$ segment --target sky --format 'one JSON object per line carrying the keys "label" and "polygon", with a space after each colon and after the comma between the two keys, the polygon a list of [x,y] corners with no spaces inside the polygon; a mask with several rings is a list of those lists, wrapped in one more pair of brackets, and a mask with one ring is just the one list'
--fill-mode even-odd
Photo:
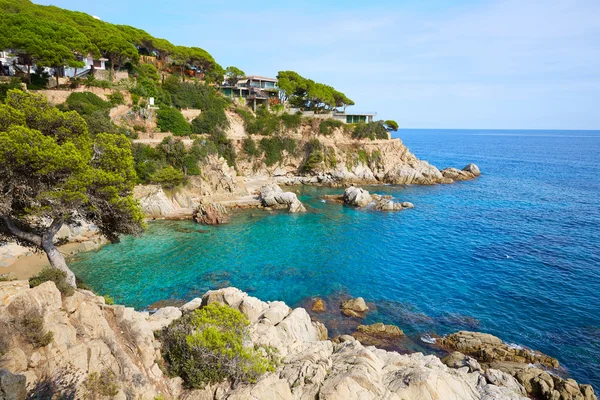
{"label": "sky", "polygon": [[180,0],[171,2],[150,0],[108,0],[85,2],[78,0],[33,0],[39,4],[50,4],[95,15],[106,21],[138,27],[157,37],[163,37],[175,44],[205,48],[224,67],[235,65],[250,75],[276,76],[279,70],[293,70],[308,78],[334,86],[356,102],[348,111],[367,112],[376,111],[378,119],[394,119],[404,128],[509,129],[600,129],[600,0],[399,0],[393,1],[309,0],[305,1],[269,0]]}

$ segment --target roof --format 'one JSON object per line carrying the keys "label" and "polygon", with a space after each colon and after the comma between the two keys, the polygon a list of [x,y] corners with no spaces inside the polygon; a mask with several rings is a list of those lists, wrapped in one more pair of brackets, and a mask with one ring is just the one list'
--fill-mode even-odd
{"label": "roof", "polygon": [[243,78],[246,80],[257,80],[268,81],[277,83],[279,81],[275,78],[271,78],[259,76],[248,76]]}
{"label": "roof", "polygon": [[355,116],[375,116],[378,114],[375,112],[338,112],[334,114],[336,115]]}

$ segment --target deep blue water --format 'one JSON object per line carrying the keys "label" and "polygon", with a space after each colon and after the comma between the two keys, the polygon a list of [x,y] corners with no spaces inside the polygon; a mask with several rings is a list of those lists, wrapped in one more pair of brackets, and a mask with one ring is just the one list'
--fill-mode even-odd
{"label": "deep blue water", "polygon": [[401,130],[397,134],[416,155],[441,168],[451,166],[461,168],[471,161],[479,165],[483,175],[476,180],[449,185],[369,188],[415,204],[415,209],[396,213],[383,213],[322,203],[318,197],[326,193],[338,193],[340,189],[300,188],[302,200],[310,207],[307,214],[293,215],[281,212],[244,212],[237,215],[231,225],[220,227],[202,227],[186,222],[153,222],[144,237],[125,237],[121,244],[107,246],[97,252],[81,255],[71,264],[75,272],[98,291],[112,295],[116,301],[141,308],[163,299],[191,299],[212,288],[233,285],[264,300],[283,300],[292,305],[304,305],[312,295],[333,299],[343,295],[361,296],[378,307],[366,321],[395,323],[415,338],[424,332],[443,334],[462,329],[486,331],[508,341],[532,347],[559,359],[569,373],[581,383],[591,383],[600,390],[600,158],[600,131],[543,131]]}

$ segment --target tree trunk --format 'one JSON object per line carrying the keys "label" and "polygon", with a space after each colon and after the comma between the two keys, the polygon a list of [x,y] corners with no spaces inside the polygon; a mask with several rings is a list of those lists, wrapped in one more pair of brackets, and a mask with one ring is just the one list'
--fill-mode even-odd
{"label": "tree trunk", "polygon": [[28,83],[30,84],[32,83],[31,76],[31,65],[29,64],[27,65],[28,69],[28,73],[27,71],[28,77]]}
{"label": "tree trunk", "polygon": [[50,239],[45,238],[43,239],[42,246],[52,267],[56,268],[66,273],[66,277],[67,281],[71,286],[76,287],[76,281],[74,273],[69,269],[63,256],[53,243],[53,237],[49,238]]}

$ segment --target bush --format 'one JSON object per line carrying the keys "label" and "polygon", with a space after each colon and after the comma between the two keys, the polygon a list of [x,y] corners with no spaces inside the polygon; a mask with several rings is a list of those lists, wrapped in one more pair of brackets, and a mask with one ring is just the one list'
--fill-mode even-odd
{"label": "bush", "polygon": [[90,92],[75,92],[70,94],[63,106],[67,110],[76,111],[83,116],[92,114],[98,111],[104,111],[108,110],[112,107],[111,103],[103,100],[98,96]]}
{"label": "bush", "polygon": [[119,133],[119,128],[111,121],[108,110],[99,110],[90,114],[82,116],[86,122],[88,127],[88,131],[90,135],[94,136],[100,133]]}
{"label": "bush", "polygon": [[227,128],[230,125],[223,108],[217,106],[212,106],[205,110],[197,117],[192,122],[192,131],[197,134],[209,134],[221,129]]}
{"label": "bush", "polygon": [[114,299],[112,296],[108,295],[104,295],[103,297],[106,305],[113,305],[115,304]]}
{"label": "bush", "polygon": [[138,71],[141,77],[152,80],[152,81],[157,82],[160,80],[160,76],[158,71],[154,65],[150,64],[142,64],[138,66]]}
{"label": "bush", "polygon": [[392,120],[386,120],[384,123],[385,126],[389,129],[394,131],[398,131],[399,127],[398,123],[396,121]]}
{"label": "bush", "polygon": [[273,360],[262,355],[259,349],[244,347],[243,343],[247,339],[249,321],[240,311],[215,303],[185,315],[164,329],[161,335],[161,340],[163,344],[163,355],[170,374],[182,377],[187,386],[191,388],[201,388],[208,384],[218,383],[227,380],[231,380],[235,383],[244,382],[254,382],[264,373],[275,370],[275,364]]}
{"label": "bush", "polygon": [[38,274],[30,278],[29,281],[30,287],[35,287],[45,282],[50,281],[54,282],[57,288],[61,293],[62,297],[68,297],[74,295],[74,288],[68,284],[66,280],[67,276],[65,272],[55,268],[50,267],[44,269]]}
{"label": "bush", "polygon": [[119,91],[115,91],[113,94],[109,94],[107,97],[109,98],[109,101],[113,107],[116,106],[125,104],[125,98],[123,94]]}
{"label": "bush", "polygon": [[171,165],[160,169],[153,173],[150,177],[150,182],[157,184],[159,184],[167,189],[171,189],[179,185],[183,182],[184,178],[184,173],[175,169]]}
{"label": "bush", "polygon": [[35,348],[45,347],[53,341],[53,332],[44,332],[44,319],[40,312],[35,308],[23,313],[17,321],[15,321],[15,329]]}
{"label": "bush", "polygon": [[282,114],[281,117],[280,117],[284,125],[287,129],[295,130],[299,128],[300,127],[302,122],[302,118],[301,114]]}
{"label": "bush", "polygon": [[110,369],[106,368],[99,373],[97,372],[90,373],[83,382],[83,386],[85,391],[85,399],[95,400],[101,397],[107,397],[112,398],[118,394],[119,390],[116,375]]}
{"label": "bush", "polygon": [[16,78],[12,78],[9,83],[0,83],[0,103],[4,103],[8,92],[10,90],[17,89],[22,90],[22,83],[20,79]]}
{"label": "bush", "polygon": [[319,125],[319,133],[324,135],[328,135],[332,134],[334,129],[338,128],[343,126],[343,123],[341,121],[333,119],[327,119],[322,121],[321,121]]}
{"label": "bush", "polygon": [[362,139],[369,138],[370,140],[381,139],[388,139],[388,133],[387,131],[381,122],[371,122],[369,123],[360,123],[355,126],[352,136],[355,139]]}
{"label": "bush", "polygon": [[157,125],[161,132],[170,132],[174,134],[179,136],[183,136],[188,135],[191,131],[190,125],[185,119],[181,112],[175,108],[171,107],[167,108],[162,108],[158,110],[157,115]]}
{"label": "bush", "polygon": [[281,163],[283,160],[283,152],[284,150],[291,154],[295,153],[296,149],[296,140],[289,138],[274,137],[274,138],[262,138],[259,144],[260,148],[265,154],[265,163],[267,166],[271,166],[277,163]]}
{"label": "bush", "polygon": [[246,154],[251,158],[255,157],[259,157],[261,155],[261,151],[257,148],[256,142],[250,137],[248,137],[243,140],[243,149]]}

